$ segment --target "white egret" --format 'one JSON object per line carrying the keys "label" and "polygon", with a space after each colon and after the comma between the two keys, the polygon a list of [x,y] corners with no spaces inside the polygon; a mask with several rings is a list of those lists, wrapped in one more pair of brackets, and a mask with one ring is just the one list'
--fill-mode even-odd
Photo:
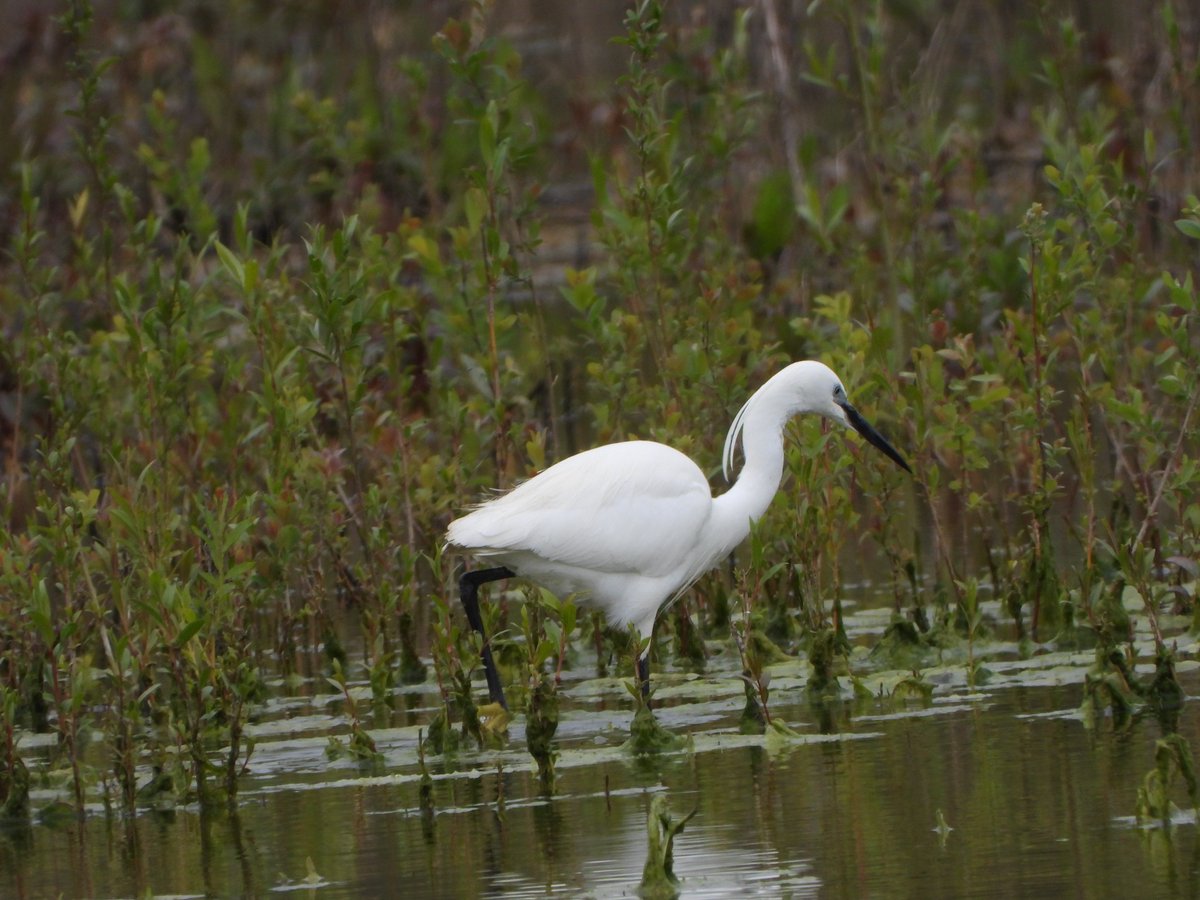
{"label": "white egret", "polygon": [[[469,623],[483,638],[482,660],[492,701],[507,705],[478,608],[478,587],[491,581],[519,576],[539,584],[561,597],[573,595],[580,606],[601,610],[612,626],[634,625],[642,639],[650,638],[658,614],[700,577],[732,552],[767,509],[780,484],[784,466],[783,430],[794,414],[816,413],[851,427],[908,472],[912,472],[900,453],[851,406],[839,378],[825,364],[811,360],[792,363],[767,381],[740,409],[725,439],[723,466],[729,480],[737,441],[741,439],[745,464],[731,489],[714,498],[703,471],[686,455],[659,442],[631,441],[605,445],[573,455],[449,524],[446,541],[479,559],[497,563],[496,567],[466,572],[460,579],[461,598]],[[647,650],[636,662],[643,693],[648,696],[649,672]]]}

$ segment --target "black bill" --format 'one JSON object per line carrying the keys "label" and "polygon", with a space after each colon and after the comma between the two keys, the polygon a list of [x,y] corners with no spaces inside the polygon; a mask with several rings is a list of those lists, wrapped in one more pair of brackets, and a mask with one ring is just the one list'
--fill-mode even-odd
{"label": "black bill", "polygon": [[912,474],[911,468],[900,454],[849,402],[839,404],[846,415],[848,423],[868,442],[884,453],[902,468]]}

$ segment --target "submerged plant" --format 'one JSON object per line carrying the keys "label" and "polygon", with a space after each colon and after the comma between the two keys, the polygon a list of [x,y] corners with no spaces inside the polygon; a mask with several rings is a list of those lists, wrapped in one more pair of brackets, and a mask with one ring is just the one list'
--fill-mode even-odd
{"label": "submerged plant", "polygon": [[954,829],[947,821],[941,808],[938,808],[935,812],[935,826],[933,830],[938,835],[939,845],[944,850],[950,834]]}
{"label": "submerged plant", "polygon": [[673,866],[674,840],[699,810],[695,809],[681,819],[676,820],[671,813],[666,795],[662,793],[655,793],[651,800],[647,820],[648,837],[647,856],[638,893],[645,900],[672,900],[679,895],[679,880],[675,874]]}
{"label": "submerged plant", "polygon": [[885,668],[894,669],[915,669],[929,664],[930,660],[936,653],[936,648],[913,620],[895,615],[879,640],[871,650],[871,658]]}
{"label": "submerged plant", "polygon": [[1099,646],[1096,650],[1095,662],[1087,674],[1085,682],[1085,696],[1081,706],[1084,723],[1090,727],[1094,724],[1096,714],[1110,708],[1115,727],[1119,728],[1128,724],[1136,699],[1129,660],[1121,650]]}
{"label": "submerged plant", "polygon": [[1134,670],[1133,648],[1123,649],[1110,645],[1097,647],[1095,661],[1085,677],[1085,696],[1080,709],[1085,723],[1090,727],[1094,724],[1095,714],[1106,707],[1110,708],[1116,728],[1129,725],[1132,714],[1140,704],[1148,704],[1168,732],[1175,732],[1185,695],[1176,675],[1174,653],[1165,646],[1159,646],[1156,653],[1155,671],[1147,680],[1139,679]]}
{"label": "submerged plant", "polygon": [[935,686],[918,673],[914,671],[897,682],[891,691],[891,697],[894,701],[903,702],[910,700],[915,700],[925,705],[931,702]]}
{"label": "submerged plant", "polygon": [[558,726],[559,718],[558,695],[553,685],[545,675],[538,675],[533,677],[526,709],[525,727],[527,747],[537,766],[539,779],[545,791],[552,792],[555,779],[554,765],[558,754],[553,745],[553,738]]}
{"label": "submerged plant", "polygon": [[1155,751],[1155,766],[1146,775],[1138,790],[1137,803],[1137,816],[1140,821],[1158,821],[1166,825],[1170,823],[1171,812],[1174,807],[1170,799],[1170,788],[1177,775],[1184,782],[1192,810],[1200,809],[1200,793],[1193,757],[1189,743],[1178,732],[1157,740]]}
{"label": "submerged plant", "polygon": [[383,760],[383,755],[379,752],[372,736],[363,728],[357,712],[357,704],[352,695],[347,681],[339,663],[335,661],[332,673],[327,679],[330,685],[342,693],[350,725],[350,733],[344,742],[331,735],[326,750],[327,756],[332,759],[347,756],[362,765],[379,766]]}
{"label": "submerged plant", "polygon": [[[575,627],[576,607],[569,601],[560,601],[544,589],[538,589],[537,602],[531,598],[522,606],[521,614],[524,643],[527,652],[528,688],[525,723],[527,748],[537,764],[540,781],[545,791],[552,792],[555,778],[554,764],[558,754],[552,743],[559,721],[559,710],[557,686],[565,656],[568,640]],[[557,656],[557,668],[553,676],[545,671],[545,665]],[[552,616],[541,615],[542,610]]]}
{"label": "submerged plant", "polygon": [[458,750],[460,743],[460,736],[449,719],[447,707],[443,706],[433,715],[428,724],[428,737],[426,743],[435,754],[442,755],[452,755]]}
{"label": "submerged plant", "polygon": [[630,692],[634,699],[634,714],[630,727],[630,736],[621,748],[637,757],[648,757],[663,753],[675,752],[686,747],[688,743],[684,736],[675,734],[662,726],[647,703],[643,699],[639,689],[630,685]]}

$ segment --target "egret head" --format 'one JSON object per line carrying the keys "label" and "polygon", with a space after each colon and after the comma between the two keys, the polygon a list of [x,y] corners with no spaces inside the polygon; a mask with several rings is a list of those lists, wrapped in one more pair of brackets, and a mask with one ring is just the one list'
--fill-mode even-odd
{"label": "egret head", "polygon": [[733,470],[734,449],[748,421],[753,418],[770,423],[779,430],[791,416],[807,413],[819,414],[852,428],[906,471],[912,471],[907,463],[895,449],[850,403],[841,381],[829,367],[819,361],[806,360],[793,363],[776,374],[746,402],[735,418],[725,442],[723,469],[728,480]]}
{"label": "egret head", "polygon": [[780,373],[794,381],[796,399],[792,409],[793,413],[807,412],[820,414],[854,429],[866,440],[907,471],[913,471],[898,452],[854,407],[849,401],[845,389],[837,375],[826,365],[813,359],[792,364]]}
{"label": "egret head", "polygon": [[849,401],[844,388],[836,375],[829,371],[829,375],[832,380],[828,387],[827,408],[819,411],[823,414],[852,428],[860,434],[866,441],[874,446],[911,474],[913,470],[898,452],[856,409]]}

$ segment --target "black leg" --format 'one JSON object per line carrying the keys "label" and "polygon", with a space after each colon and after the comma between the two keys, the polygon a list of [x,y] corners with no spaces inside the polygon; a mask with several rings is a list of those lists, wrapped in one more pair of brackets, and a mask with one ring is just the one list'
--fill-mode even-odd
{"label": "black leg", "polygon": [[484,630],[478,602],[478,590],[481,585],[492,581],[515,577],[515,573],[502,566],[488,569],[465,572],[460,579],[460,597],[470,625],[482,638],[481,658],[484,666],[491,701],[498,703],[507,710],[507,705],[497,669],[493,659],[488,638]]}
{"label": "black leg", "polygon": [[647,708],[650,708],[650,681],[649,658],[649,649],[645,654],[638,657],[636,665],[638,679],[639,681],[643,700]]}

